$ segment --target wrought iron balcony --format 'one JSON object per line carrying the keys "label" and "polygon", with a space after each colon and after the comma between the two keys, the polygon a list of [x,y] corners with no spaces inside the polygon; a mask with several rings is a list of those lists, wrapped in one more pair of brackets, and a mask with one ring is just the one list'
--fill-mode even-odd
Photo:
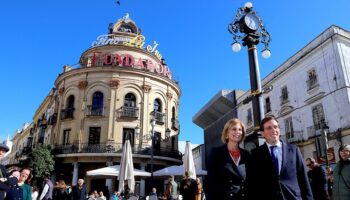
{"label": "wrought iron balcony", "polygon": [[308,91],[312,89],[317,87],[318,85],[319,87],[318,81],[316,77],[312,78],[310,78],[306,81],[307,85],[307,89]]}
{"label": "wrought iron balcony", "polygon": [[180,124],[178,119],[174,118],[172,118],[171,123],[172,121],[171,128],[176,131],[180,129]]}
{"label": "wrought iron balcony", "polygon": [[75,108],[68,108],[66,109],[62,109],[61,112],[61,120],[68,119],[72,119],[74,118],[74,114]]}
{"label": "wrought iron balcony", "polygon": [[[122,153],[122,143],[111,143],[107,144],[105,143],[97,144],[93,144],[84,143],[80,144],[80,150],[78,145],[76,144],[60,145],[56,145],[53,150],[53,154],[57,155],[62,154],[71,154],[94,153]],[[157,156],[168,157],[180,160],[182,159],[182,155],[180,151],[169,149],[171,148],[154,148],[154,156]],[[132,147],[132,153],[135,154],[147,155],[151,156],[151,145],[142,145],[141,149],[139,146]]]}
{"label": "wrought iron balcony", "polygon": [[121,118],[138,118],[139,116],[139,108],[137,107],[132,107],[125,106],[121,107],[121,108],[119,112]]}
{"label": "wrought iron balcony", "polygon": [[289,102],[288,94],[284,94],[286,95],[281,95],[280,98],[280,104],[281,106]]}
{"label": "wrought iron balcony", "polygon": [[104,116],[104,107],[96,108],[94,108],[90,105],[89,104],[86,108],[86,115],[89,116]]}
{"label": "wrought iron balcony", "polygon": [[157,111],[152,111],[151,115],[154,116],[154,120],[155,119],[157,124],[159,124],[163,125],[165,122],[165,114],[161,112]]}
{"label": "wrought iron balcony", "polygon": [[52,125],[56,124],[57,120],[57,113],[55,113],[51,115],[48,120],[48,125]]}
{"label": "wrought iron balcony", "polygon": [[323,120],[319,121],[321,122],[315,124],[312,126],[307,127],[308,138],[311,138],[316,137],[321,135],[321,133],[322,129],[328,124]]}
{"label": "wrought iron balcony", "polygon": [[267,104],[265,104],[264,107],[265,113],[267,113],[271,112],[271,103]]}

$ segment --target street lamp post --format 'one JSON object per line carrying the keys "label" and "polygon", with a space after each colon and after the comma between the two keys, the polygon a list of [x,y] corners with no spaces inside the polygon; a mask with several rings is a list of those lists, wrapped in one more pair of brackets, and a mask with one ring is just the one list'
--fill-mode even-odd
{"label": "street lamp post", "polygon": [[150,122],[152,127],[151,134],[151,138],[152,142],[151,147],[151,166],[150,170],[151,172],[151,188],[153,188],[153,164],[154,160],[153,162],[154,152],[154,140],[155,136],[154,138],[155,132],[154,134],[154,129],[156,122],[155,118],[153,117],[152,116],[151,122]]}
{"label": "street lamp post", "polygon": [[322,128],[323,136],[322,135],[324,142],[324,152],[326,161],[326,165],[329,166],[328,150],[328,140],[327,136],[329,131],[329,128],[326,123],[324,123]]}
{"label": "street lamp post", "polygon": [[259,128],[260,121],[264,117],[262,97],[262,88],[261,84],[259,68],[257,52],[257,46],[259,42],[263,43],[265,47],[261,54],[264,58],[268,58],[272,55],[268,47],[271,40],[270,36],[262,22],[261,18],[257,16],[255,11],[253,11],[253,7],[252,3],[248,2],[242,7],[237,10],[236,16],[233,22],[229,24],[228,30],[232,34],[234,42],[232,45],[232,50],[236,52],[240,51],[241,47],[239,40],[243,41],[242,42],[243,46],[247,46],[248,50],[249,66],[250,75],[251,93],[248,101],[252,101],[253,113],[254,132],[257,133]]}

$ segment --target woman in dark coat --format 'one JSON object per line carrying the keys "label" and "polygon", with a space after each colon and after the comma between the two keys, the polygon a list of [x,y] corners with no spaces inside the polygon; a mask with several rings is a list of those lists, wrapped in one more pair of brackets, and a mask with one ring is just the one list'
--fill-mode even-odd
{"label": "woman in dark coat", "polygon": [[245,164],[247,161],[249,156],[249,152],[239,147],[239,144],[243,141],[245,134],[245,127],[243,123],[238,119],[235,118],[228,121],[225,125],[223,130],[221,134],[221,140],[225,144],[212,150],[212,153],[210,157],[208,171],[208,179],[209,177],[208,189],[212,191],[210,191],[210,200],[220,199],[221,200],[240,200],[245,199],[245,190],[244,186],[245,178]]}
{"label": "woman in dark coat", "polygon": [[333,196],[334,200],[349,200],[350,198],[350,145],[346,144],[339,148],[339,161],[334,169],[334,174],[333,172],[334,179]]}

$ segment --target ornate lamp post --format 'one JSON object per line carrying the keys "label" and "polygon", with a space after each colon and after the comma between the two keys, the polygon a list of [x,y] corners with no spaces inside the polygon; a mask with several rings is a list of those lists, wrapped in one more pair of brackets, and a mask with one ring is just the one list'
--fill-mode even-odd
{"label": "ornate lamp post", "polygon": [[[264,58],[268,58],[272,55],[268,47],[271,40],[270,36],[262,22],[261,18],[253,11],[253,7],[252,3],[248,2],[243,7],[238,9],[235,17],[234,21],[229,24],[228,30],[232,35],[234,42],[232,45],[232,50],[236,52],[240,51],[241,47],[239,41],[242,41],[243,46],[247,46],[248,50],[249,64],[250,76],[251,94],[248,101],[252,101],[253,110],[253,114],[254,132],[253,137],[256,141],[249,145],[259,145],[257,140],[259,125],[261,120],[264,116],[262,99],[261,95],[262,91],[259,68],[257,53],[257,49],[256,45],[260,42],[264,44],[264,50],[262,51],[262,55]],[[254,146],[250,146],[250,148],[254,148]]]}
{"label": "ornate lamp post", "polygon": [[155,140],[154,133],[154,128],[156,124],[156,121],[154,117],[152,117],[151,121],[150,121],[152,129],[151,134],[152,134],[151,137],[152,142],[151,149],[151,170],[150,168],[151,172],[151,188],[153,188],[153,164],[154,160],[153,162],[154,152],[154,138]]}

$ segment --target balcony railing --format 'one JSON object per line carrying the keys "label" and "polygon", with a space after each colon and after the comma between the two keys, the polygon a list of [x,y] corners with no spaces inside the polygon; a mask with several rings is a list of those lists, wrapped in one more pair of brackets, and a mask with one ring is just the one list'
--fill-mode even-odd
{"label": "balcony railing", "polygon": [[269,103],[270,104],[265,104],[264,107],[265,113],[267,113],[271,112],[271,104]]}
{"label": "balcony railing", "polygon": [[68,119],[72,119],[74,118],[74,114],[75,108],[68,108],[66,109],[62,109],[61,112],[61,120]]}
{"label": "balcony railing", "polygon": [[307,89],[308,91],[320,85],[318,83],[316,76],[315,78],[311,78],[306,81],[307,85]]}
{"label": "balcony railing", "polygon": [[308,138],[312,138],[318,136],[322,135],[321,134],[322,129],[326,124],[326,122],[324,121],[322,121],[312,126],[307,127],[307,134]]}
{"label": "balcony railing", "polygon": [[[94,144],[82,143],[84,144],[80,144],[80,150],[78,146],[79,145],[74,144],[66,145],[56,145],[53,150],[54,155],[63,154],[70,154],[93,153],[122,153],[122,149],[123,145],[122,143],[112,143],[108,144],[104,143],[98,144]],[[159,148],[161,149],[154,148],[154,156],[157,156],[168,157],[180,160],[182,159],[182,155],[181,152],[167,148]],[[142,145],[141,149],[138,146],[132,147],[132,153],[135,154],[147,155],[151,155],[151,145]]]}
{"label": "balcony railing", "polygon": [[302,131],[294,131],[293,133],[293,137],[287,138],[286,138],[288,142],[289,143],[300,142],[304,140],[303,133]]}
{"label": "balcony railing", "polygon": [[104,116],[104,107],[96,108],[94,108],[90,105],[89,104],[86,108],[86,115],[89,116]]}
{"label": "balcony railing", "polygon": [[121,106],[120,113],[120,117],[125,118],[138,118],[139,116],[139,108],[137,107],[133,107],[123,106],[122,108]]}
{"label": "balcony railing", "polygon": [[284,95],[280,96],[280,101],[281,103],[280,104],[281,106],[289,102],[288,95]]}
{"label": "balcony railing", "polygon": [[157,124],[164,124],[165,122],[165,114],[161,112],[157,111],[152,111],[151,115],[153,115],[155,119]]}
{"label": "balcony railing", "polygon": [[176,131],[180,129],[180,124],[178,119],[174,118],[173,117],[171,121],[172,123],[171,128]]}

